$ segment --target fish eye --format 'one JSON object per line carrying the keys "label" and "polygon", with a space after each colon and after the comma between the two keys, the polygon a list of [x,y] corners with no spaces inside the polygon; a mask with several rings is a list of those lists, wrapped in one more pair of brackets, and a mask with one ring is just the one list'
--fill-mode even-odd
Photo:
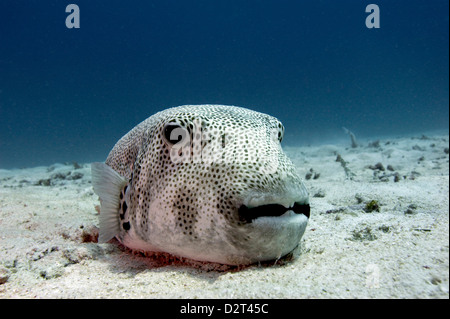
{"label": "fish eye", "polygon": [[284,127],[280,124],[279,123],[278,127],[274,128],[271,129],[271,137],[274,142],[276,142],[281,143],[283,139],[284,135]]}
{"label": "fish eye", "polygon": [[163,135],[165,139],[169,144],[173,145],[182,141],[187,136],[187,132],[185,128],[183,128],[180,124],[176,123],[169,123],[164,126],[163,131]]}
{"label": "fish eye", "polygon": [[278,123],[278,132],[277,137],[279,142],[281,143],[284,137],[284,130],[285,130],[283,125],[280,123]]}

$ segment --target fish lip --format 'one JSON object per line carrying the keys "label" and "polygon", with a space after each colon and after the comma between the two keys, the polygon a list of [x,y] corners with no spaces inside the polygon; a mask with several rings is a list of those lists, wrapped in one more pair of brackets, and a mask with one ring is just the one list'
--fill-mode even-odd
{"label": "fish lip", "polygon": [[309,220],[310,214],[310,206],[308,202],[294,202],[289,208],[284,205],[276,203],[271,204],[267,204],[249,208],[249,207],[243,204],[239,207],[238,212],[240,221],[251,223],[255,219],[261,217],[278,217],[284,215],[286,212],[291,211],[297,215],[304,214]]}

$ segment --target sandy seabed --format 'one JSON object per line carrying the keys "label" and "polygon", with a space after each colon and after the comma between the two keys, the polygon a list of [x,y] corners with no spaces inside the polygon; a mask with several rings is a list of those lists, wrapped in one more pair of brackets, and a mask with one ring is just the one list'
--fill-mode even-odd
{"label": "sandy seabed", "polygon": [[92,189],[90,178],[90,165],[73,163],[26,169],[0,170],[0,298],[449,298],[449,135],[421,136],[366,141],[356,149],[343,145],[322,145],[285,149],[300,172],[310,193],[311,216],[305,235],[290,259],[244,267],[232,267],[179,259],[166,254],[147,256],[133,253],[114,240],[106,244],[97,244],[98,209],[99,201]]}

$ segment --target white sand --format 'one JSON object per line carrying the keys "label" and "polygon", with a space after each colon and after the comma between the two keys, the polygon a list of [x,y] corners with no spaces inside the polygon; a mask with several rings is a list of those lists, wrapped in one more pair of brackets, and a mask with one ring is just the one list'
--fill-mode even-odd
{"label": "white sand", "polygon": [[[380,147],[359,147],[355,149],[332,145],[285,149],[304,177],[313,168],[312,177],[305,181],[311,196],[311,218],[299,249],[295,251],[293,260],[271,265],[256,265],[239,269],[179,260],[165,255],[147,257],[133,254],[115,242],[100,245],[92,241],[98,224],[98,216],[95,206],[99,204],[90,184],[90,167],[86,164],[76,170],[73,165],[60,165],[17,170],[0,170],[0,298],[266,298],[449,298],[449,136],[441,136],[388,139],[380,140]],[[364,207],[372,200],[376,200],[380,206],[379,211],[365,212]],[[391,164],[394,171],[367,168],[380,162],[386,167]],[[337,152],[347,163],[348,177],[340,162],[336,162]],[[396,172],[398,181],[394,181]]]}

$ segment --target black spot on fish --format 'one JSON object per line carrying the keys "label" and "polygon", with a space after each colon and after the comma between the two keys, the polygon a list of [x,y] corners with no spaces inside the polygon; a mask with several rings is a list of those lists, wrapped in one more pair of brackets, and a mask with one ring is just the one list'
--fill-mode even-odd
{"label": "black spot on fish", "polygon": [[127,206],[126,202],[123,202],[122,209],[123,214],[125,214],[127,210]]}
{"label": "black spot on fish", "polygon": [[120,212],[122,209],[122,203],[119,202],[119,211],[120,215],[119,215],[121,220],[123,220],[125,216],[124,214],[120,213]]}
{"label": "black spot on fish", "polygon": [[130,222],[127,222],[123,223],[123,229],[128,231],[130,228]]}

